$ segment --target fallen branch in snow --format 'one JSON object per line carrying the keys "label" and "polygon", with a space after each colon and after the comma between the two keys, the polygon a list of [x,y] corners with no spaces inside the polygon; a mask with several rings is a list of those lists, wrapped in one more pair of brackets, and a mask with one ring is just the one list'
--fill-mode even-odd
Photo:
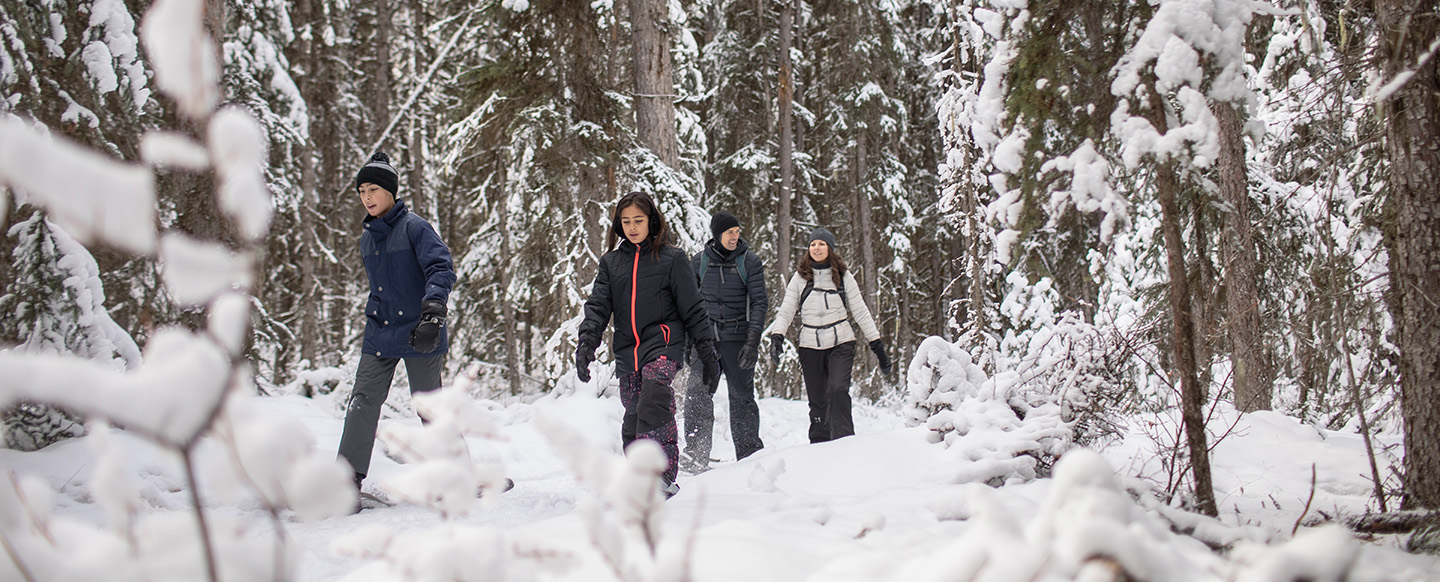
{"label": "fallen branch in snow", "polygon": [[1428,510],[1400,511],[1376,513],[1369,513],[1345,520],[1345,526],[1352,531],[1359,533],[1376,534],[1386,534],[1407,533],[1427,525],[1440,525],[1440,511]]}

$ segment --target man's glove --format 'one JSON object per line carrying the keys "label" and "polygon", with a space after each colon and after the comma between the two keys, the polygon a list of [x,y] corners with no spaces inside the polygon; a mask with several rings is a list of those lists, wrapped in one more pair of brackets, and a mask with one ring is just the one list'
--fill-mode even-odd
{"label": "man's glove", "polygon": [[425,300],[422,304],[420,321],[412,331],[409,342],[412,348],[422,353],[429,353],[435,351],[444,328],[447,314],[447,308],[444,302],[433,300]]}
{"label": "man's glove", "polygon": [[702,365],[702,383],[713,391],[718,384],[718,380],[721,373],[719,355],[716,349],[714,340],[703,340],[696,343],[696,351]]}
{"label": "man's glove", "polygon": [[869,343],[870,349],[876,356],[883,374],[888,376],[892,370],[891,363],[884,349],[882,341],[878,339]]}
{"label": "man's glove", "polygon": [[783,351],[783,343],[784,339],[782,335],[778,334],[773,334],[770,336],[771,344],[771,353],[772,363],[777,366],[779,365],[780,357]]}
{"label": "man's glove", "polygon": [[739,353],[739,366],[743,369],[749,370],[754,368],[758,357],[758,351],[762,331],[758,328],[750,328],[748,332],[746,341]]}
{"label": "man's glove", "polygon": [[576,373],[577,378],[582,382],[589,382],[591,379],[589,368],[590,363],[595,359],[594,352],[599,344],[599,339],[589,335],[581,334],[579,338],[575,355]]}

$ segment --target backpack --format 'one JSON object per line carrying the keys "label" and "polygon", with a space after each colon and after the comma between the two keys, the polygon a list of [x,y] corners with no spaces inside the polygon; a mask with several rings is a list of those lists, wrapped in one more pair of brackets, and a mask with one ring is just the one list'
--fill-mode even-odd
{"label": "backpack", "polygon": [[[836,288],[834,291],[822,289],[822,292],[839,294],[843,306],[847,313],[847,319],[850,312],[848,305],[848,300],[843,281],[843,277],[835,280]],[[805,301],[814,289],[814,279],[807,281],[807,282],[801,294],[796,308],[803,307]]]}
{"label": "backpack", "polygon": [[[745,266],[748,258],[753,254],[747,249],[741,256],[736,258],[735,263],[738,274],[742,282],[746,287],[746,297],[749,298],[748,277]],[[709,252],[702,250],[700,254],[700,265],[696,274],[697,284],[703,284],[703,279],[710,262]],[[747,303],[745,310],[746,317],[745,321],[749,322],[751,317],[750,312],[751,311]]]}
{"label": "backpack", "polygon": [[[747,259],[752,253],[747,249],[735,262],[737,271],[743,284],[747,284],[747,297],[748,295],[748,278],[745,265]],[[700,265],[697,274],[697,283],[703,282],[703,278],[708,267],[710,260],[708,252],[702,251],[700,254]]]}

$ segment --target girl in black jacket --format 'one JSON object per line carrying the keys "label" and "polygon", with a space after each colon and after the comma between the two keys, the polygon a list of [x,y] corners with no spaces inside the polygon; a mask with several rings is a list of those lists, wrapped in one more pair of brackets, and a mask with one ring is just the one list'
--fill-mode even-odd
{"label": "girl in black jacket", "polygon": [[627,447],[638,438],[648,438],[660,444],[668,459],[661,486],[668,497],[679,491],[675,483],[678,470],[678,440],[672,382],[681,364],[688,333],[698,349],[707,385],[719,377],[719,358],[715,348],[715,338],[686,255],[679,249],[668,244],[667,224],[648,194],[633,192],[621,198],[612,213],[612,223],[607,236],[607,253],[601,257],[591,295],[585,304],[576,353],[577,378],[586,383],[590,380],[589,368],[605,325],[613,319],[613,347],[624,415],[621,428],[622,444]]}

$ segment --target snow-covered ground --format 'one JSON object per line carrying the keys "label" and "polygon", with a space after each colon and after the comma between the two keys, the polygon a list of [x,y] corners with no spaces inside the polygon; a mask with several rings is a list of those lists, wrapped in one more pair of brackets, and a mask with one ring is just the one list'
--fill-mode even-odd
{"label": "snow-covered ground", "polygon": [[[1130,437],[1099,452],[1072,452],[1057,465],[1054,477],[1004,487],[952,482],[946,446],[928,442],[924,427],[906,427],[898,410],[860,402],[856,406],[857,436],[814,446],[806,441],[806,403],[772,398],[761,400],[763,452],[736,463],[726,427],[724,390],[719,391],[714,469],[698,475],[681,474],[681,494],[664,503],[650,534],[658,542],[653,556],[645,543],[602,552],[602,546],[619,543],[598,515],[625,511],[601,502],[607,494],[583,482],[543,428],[555,424],[582,438],[602,460],[620,458],[618,398],[581,392],[531,401],[485,401],[501,438],[468,438],[470,456],[481,465],[499,463],[518,484],[513,491],[482,501],[475,512],[449,522],[423,507],[404,504],[307,522],[286,511],[278,519],[299,555],[291,555],[299,581],[441,579],[445,570],[485,571],[488,579],[581,580],[631,579],[690,580],[1030,580],[1083,579],[1115,566],[1149,580],[1291,580],[1310,572],[1313,579],[1388,580],[1440,580],[1440,561],[1395,550],[1395,540],[1362,544],[1335,527],[1302,528],[1292,541],[1289,533],[1304,512],[1304,523],[1363,512],[1370,493],[1364,449],[1356,435],[1320,430],[1274,413],[1215,415],[1217,432],[1234,427],[1216,446],[1213,455],[1220,522],[1134,500],[1126,488],[1163,487],[1167,476],[1150,435],[1173,430],[1173,420],[1131,418]],[[37,475],[52,486],[56,517],[99,526],[109,519],[90,488],[98,461],[86,439],[73,439],[32,454],[0,450],[0,465],[17,475]],[[140,439],[117,430],[111,434],[147,506],[140,511],[182,510],[191,503],[181,462]],[[254,398],[253,403],[264,414],[293,419],[310,431],[322,454],[336,449],[343,411],[332,396]],[[227,489],[212,481],[201,488],[210,514],[223,523],[247,523],[252,538],[270,539],[270,517],[253,498],[215,493]],[[387,455],[378,444],[370,480],[380,486],[415,469]],[[420,427],[415,416],[391,412],[381,427]],[[199,448],[203,482],[208,458],[225,454],[225,447],[210,443]],[[1218,554],[1196,539],[1230,546]]]}

